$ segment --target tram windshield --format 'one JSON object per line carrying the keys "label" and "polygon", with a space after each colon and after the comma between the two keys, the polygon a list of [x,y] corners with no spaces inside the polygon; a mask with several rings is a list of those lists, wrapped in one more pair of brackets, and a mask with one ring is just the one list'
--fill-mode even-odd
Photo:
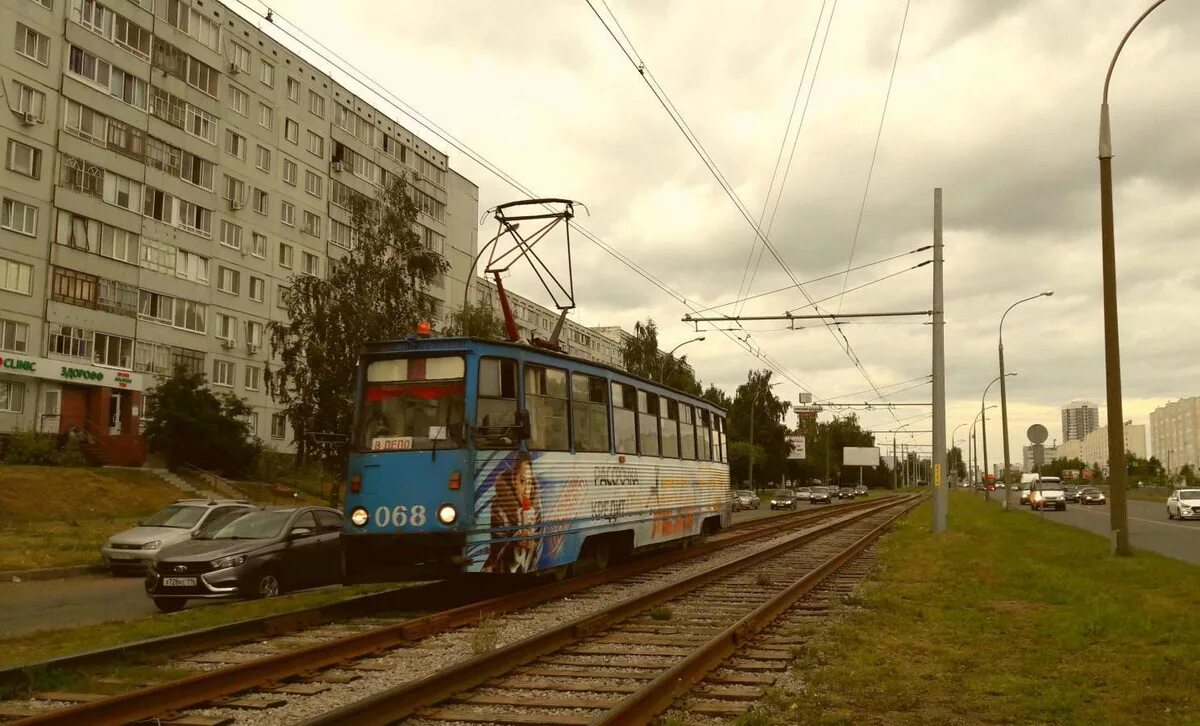
{"label": "tram windshield", "polygon": [[461,448],[464,444],[465,398],[465,360],[460,357],[435,357],[431,358],[410,358],[375,361],[368,364],[359,427],[355,441],[360,450],[380,452]]}

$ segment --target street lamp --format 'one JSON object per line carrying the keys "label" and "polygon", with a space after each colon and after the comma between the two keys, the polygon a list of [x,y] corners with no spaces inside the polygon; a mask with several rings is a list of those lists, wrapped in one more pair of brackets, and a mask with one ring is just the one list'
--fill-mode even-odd
{"label": "street lamp", "polygon": [[664,360],[664,364],[670,364],[664,371],[662,365],[660,365],[660,382],[666,384],[666,377],[667,373],[672,372],[674,361],[672,357],[674,352],[680,348],[690,343],[697,342],[701,342],[705,340],[705,336],[699,336],[683,342],[677,345],[668,352]]}
{"label": "street lamp", "polygon": [[1126,468],[1124,436],[1115,260],[1115,236],[1113,210],[1112,147],[1108,100],[1109,85],[1116,62],[1129,37],[1150,13],[1163,4],[1164,0],[1156,0],[1137,19],[1122,38],[1109,64],[1105,78],[1102,99],[1098,149],[1100,180],[1102,238],[1102,270],[1106,373],[1106,386],[1110,482],[1110,525],[1114,538],[1114,552],[1119,555],[1132,555],[1129,541],[1127,507],[1125,490]]}
{"label": "street lamp", "polygon": [[[975,433],[975,426],[978,424],[986,409],[995,408],[994,404],[980,411],[976,416],[971,426],[970,437],[977,442],[972,448],[972,452],[975,457],[975,463],[972,470],[978,469],[979,460],[977,448],[978,444],[978,438]],[[984,489],[986,498],[991,499],[985,484]],[[980,480],[982,483],[982,474]]]}
{"label": "street lamp", "polygon": [[999,370],[1001,378],[1001,402],[1004,466],[1003,473],[1006,491],[1005,498],[1005,508],[1010,507],[1008,490],[1011,489],[1009,476],[1010,462],[1010,447],[1007,415],[1004,354],[1003,337],[1003,324],[1008,313],[1017,306],[1023,303],[1043,297],[1049,297],[1053,295],[1053,291],[1047,291],[1019,300],[1008,307],[1001,318],[999,326]]}
{"label": "street lamp", "polygon": [[1010,373],[999,376],[991,381],[985,388],[981,401],[981,410],[982,420],[981,433],[982,437],[984,482],[986,482],[986,475],[988,468],[988,462],[986,432],[986,416],[983,412],[987,394],[991,387],[998,381],[1002,381],[1005,376],[1014,376],[1018,374]]}
{"label": "street lamp", "polygon": [[[749,453],[749,488],[754,491],[753,467],[754,465],[754,417],[758,396],[759,390],[756,388],[752,397],[752,402],[750,412],[750,418],[749,441],[750,446]],[[768,391],[772,388],[783,384],[783,382],[769,383],[767,389]]]}
{"label": "street lamp", "polygon": [[[955,427],[955,428],[952,432],[952,444],[951,448],[953,449],[957,448],[956,441],[956,435],[958,430],[969,424],[963,423]],[[958,460],[961,464],[962,458],[962,453],[959,449],[958,456]],[[954,471],[957,472],[957,468],[955,465]]]}

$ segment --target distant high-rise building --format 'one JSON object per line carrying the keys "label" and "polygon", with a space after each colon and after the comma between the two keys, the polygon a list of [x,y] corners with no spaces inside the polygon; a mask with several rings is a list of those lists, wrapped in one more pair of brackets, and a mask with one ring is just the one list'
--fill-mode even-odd
{"label": "distant high-rise building", "polygon": [[1190,397],[1167,403],[1159,407],[1149,414],[1152,453],[1173,473],[1178,471],[1185,463],[1195,469],[1200,467],[1200,426],[1196,426],[1200,419],[1200,397]]}
{"label": "distant high-rise building", "polygon": [[1096,405],[1090,402],[1082,401],[1074,401],[1062,409],[1062,427],[1063,441],[1081,440],[1099,427],[1099,411]]}
{"label": "distant high-rise building", "polygon": [[1031,444],[1023,446],[1023,471],[1028,472],[1034,472],[1039,470],[1043,466],[1058,458],[1058,447],[1054,445]]}

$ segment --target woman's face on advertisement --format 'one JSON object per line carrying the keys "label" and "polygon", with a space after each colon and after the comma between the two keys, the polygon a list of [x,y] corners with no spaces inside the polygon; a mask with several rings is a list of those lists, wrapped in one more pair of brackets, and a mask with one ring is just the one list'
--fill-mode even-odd
{"label": "woman's face on advertisement", "polygon": [[533,488],[533,476],[530,462],[526,460],[517,461],[513,479],[515,488],[518,494],[523,497],[529,497]]}

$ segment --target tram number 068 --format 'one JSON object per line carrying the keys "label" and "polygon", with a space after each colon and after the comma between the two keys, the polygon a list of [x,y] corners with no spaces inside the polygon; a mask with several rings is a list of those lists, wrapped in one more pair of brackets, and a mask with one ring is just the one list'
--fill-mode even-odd
{"label": "tram number 068", "polygon": [[426,508],[422,505],[417,505],[410,507],[403,505],[397,505],[391,508],[384,506],[378,507],[374,514],[375,524],[379,527],[384,528],[389,526],[402,527],[409,525],[417,527],[423,526],[426,522]]}

